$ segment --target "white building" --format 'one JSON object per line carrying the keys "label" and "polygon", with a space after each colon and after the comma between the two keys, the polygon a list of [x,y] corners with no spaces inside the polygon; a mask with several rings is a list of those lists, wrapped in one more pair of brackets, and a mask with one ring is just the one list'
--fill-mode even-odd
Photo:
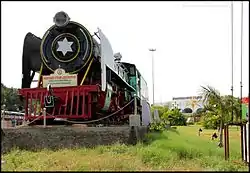
{"label": "white building", "polygon": [[188,108],[192,110],[192,112],[196,112],[199,108],[203,108],[203,100],[201,96],[190,96],[186,97],[173,97],[172,101],[170,101],[162,103],[157,103],[154,105],[163,106],[167,106],[171,108],[175,108],[174,107],[181,109],[183,111]]}

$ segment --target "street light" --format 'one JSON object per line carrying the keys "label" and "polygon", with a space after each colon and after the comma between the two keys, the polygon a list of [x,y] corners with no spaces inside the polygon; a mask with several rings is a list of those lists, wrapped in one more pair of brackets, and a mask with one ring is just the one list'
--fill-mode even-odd
{"label": "street light", "polygon": [[153,106],[155,102],[154,101],[154,58],[153,54],[154,56],[154,51],[156,51],[156,49],[152,49],[152,48],[148,50],[152,52],[152,79],[153,93]]}

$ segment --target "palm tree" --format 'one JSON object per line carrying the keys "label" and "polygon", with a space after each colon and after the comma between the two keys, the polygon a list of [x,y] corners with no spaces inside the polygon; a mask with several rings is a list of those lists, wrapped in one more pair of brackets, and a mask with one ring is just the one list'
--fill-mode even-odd
{"label": "palm tree", "polygon": [[223,147],[223,130],[224,126],[225,118],[228,114],[227,108],[225,103],[223,99],[223,96],[222,98],[219,91],[218,91],[214,88],[210,86],[206,86],[208,87],[201,86],[202,88],[202,92],[204,108],[205,110],[210,111],[214,113],[218,116],[219,116],[220,125],[219,138],[219,142],[218,146],[221,147]]}
{"label": "palm tree", "polygon": [[229,96],[225,96],[225,102],[227,103],[228,107],[229,114],[231,115],[232,110],[233,112],[233,116],[230,116],[230,121],[233,122],[239,122],[239,121],[241,118],[241,103],[239,98],[235,98],[230,95]]}

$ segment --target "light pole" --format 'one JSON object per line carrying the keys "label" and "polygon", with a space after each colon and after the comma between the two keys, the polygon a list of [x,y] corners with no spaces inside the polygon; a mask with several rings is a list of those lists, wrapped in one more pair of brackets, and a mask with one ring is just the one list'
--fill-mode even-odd
{"label": "light pole", "polygon": [[155,51],[157,50],[152,48],[148,50],[152,52],[152,80],[153,94],[153,106],[155,102],[154,101],[154,51]]}
{"label": "light pole", "polygon": [[242,57],[243,53],[242,55],[243,49],[243,0],[241,3],[241,49],[240,53],[241,51],[240,58],[240,102],[241,106],[240,113],[241,117],[240,115],[240,120],[242,120],[242,101],[241,103],[242,99],[242,89],[243,85],[242,80]]}
{"label": "light pole", "polygon": [[232,0],[231,5],[231,59],[232,63],[231,64],[232,72],[231,76],[232,80],[231,87],[232,99],[232,103],[231,103],[232,105],[231,116],[232,114],[231,121],[233,121],[233,105],[234,89],[233,87],[234,83],[234,67],[233,69],[234,63],[234,37],[233,39],[234,33],[234,5]]}

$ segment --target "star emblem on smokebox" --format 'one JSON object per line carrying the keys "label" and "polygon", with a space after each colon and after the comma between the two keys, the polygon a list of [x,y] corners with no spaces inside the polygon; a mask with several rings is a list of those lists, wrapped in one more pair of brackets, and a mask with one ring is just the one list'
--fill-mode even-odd
{"label": "star emblem on smokebox", "polygon": [[62,40],[64,41],[59,41],[57,42],[59,47],[57,49],[58,53],[60,50],[63,54],[63,56],[65,56],[67,52],[73,52],[72,47],[71,49],[71,44],[72,46],[73,42],[69,42],[66,37]]}

